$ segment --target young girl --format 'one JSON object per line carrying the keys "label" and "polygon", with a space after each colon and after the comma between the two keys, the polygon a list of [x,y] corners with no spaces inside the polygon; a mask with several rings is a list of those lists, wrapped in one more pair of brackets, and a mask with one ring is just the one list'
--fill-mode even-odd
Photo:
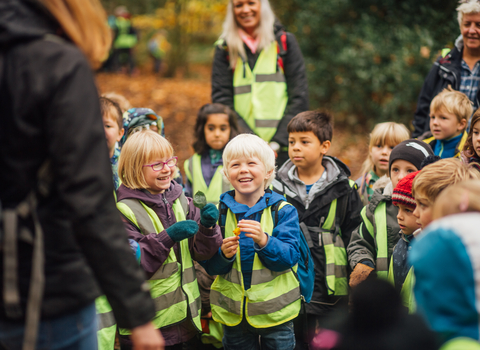
{"label": "young girl", "polygon": [[195,127],[195,141],[193,145],[195,153],[192,157],[185,162],[184,167],[187,178],[186,193],[192,195],[199,191],[204,192],[209,202],[217,204],[221,194],[231,189],[229,182],[223,178],[222,173],[223,166],[222,153],[227,142],[238,134],[238,130],[235,113],[228,107],[218,103],[204,105],[199,110]]}
{"label": "young girl", "polygon": [[391,122],[384,122],[376,125],[370,135],[369,152],[367,159],[363,163],[361,171],[362,176],[356,180],[359,189],[359,193],[363,201],[364,205],[368,204],[374,191],[372,187],[377,180],[388,172],[389,157],[393,148],[401,142],[408,139],[410,134],[407,128],[402,124]]}
{"label": "young girl", "polygon": [[[121,213],[129,238],[139,243],[141,250],[140,264],[150,282],[150,291],[155,303],[156,316],[153,320],[154,326],[162,331],[167,349],[176,344],[191,342],[201,329],[200,320],[200,311],[201,301],[197,282],[193,269],[193,260],[207,260],[215,254],[222,243],[220,230],[216,223],[218,216],[218,209],[212,204],[208,204],[200,210],[194,206],[192,200],[184,196],[182,187],[173,180],[177,172],[177,159],[174,155],[172,146],[168,141],[157,133],[150,130],[145,130],[131,135],[124,145],[120,156],[119,171],[122,183],[117,192],[118,201],[117,206]],[[129,330],[120,329],[121,340],[123,344],[122,349],[128,349],[130,344]]]}
{"label": "young girl", "polygon": [[480,171],[480,110],[477,110],[472,117],[470,129],[468,135],[462,154],[462,160],[467,164],[472,164],[472,167]]}

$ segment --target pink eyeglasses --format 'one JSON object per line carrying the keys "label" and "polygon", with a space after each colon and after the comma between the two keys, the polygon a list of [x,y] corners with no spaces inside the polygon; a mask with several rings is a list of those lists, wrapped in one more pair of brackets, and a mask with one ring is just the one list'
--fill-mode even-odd
{"label": "pink eyeglasses", "polygon": [[145,167],[151,167],[153,171],[157,171],[155,172],[162,171],[164,168],[166,164],[169,168],[175,167],[174,166],[177,164],[178,158],[175,156],[165,161],[167,162],[160,162],[162,161],[152,164],[147,164],[142,166]]}

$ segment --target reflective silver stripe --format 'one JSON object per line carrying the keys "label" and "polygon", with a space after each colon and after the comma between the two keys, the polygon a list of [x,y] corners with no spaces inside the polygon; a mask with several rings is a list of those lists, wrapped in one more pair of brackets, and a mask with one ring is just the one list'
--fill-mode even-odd
{"label": "reflective silver stripe", "polygon": [[183,272],[182,277],[182,284],[184,285],[192,282],[196,280],[196,273],[194,268],[193,266],[188,268]]}
{"label": "reflective silver stripe", "polygon": [[176,262],[172,262],[163,265],[158,269],[150,279],[151,280],[165,279],[171,276],[178,271],[178,263]]}
{"label": "reflective silver stripe", "polygon": [[255,80],[257,83],[264,82],[285,82],[285,75],[280,72],[275,72],[277,73],[269,74],[258,74],[255,76]]}
{"label": "reflective silver stripe", "polygon": [[251,89],[251,85],[243,85],[245,86],[240,86],[234,87],[234,95],[244,94],[247,93],[251,93],[252,87]]}
{"label": "reflective silver stripe", "polygon": [[235,301],[223,295],[219,292],[215,290],[211,290],[210,293],[210,304],[215,305],[224,309],[231,313],[233,313],[237,315],[240,315],[241,309],[241,302],[239,301]]}
{"label": "reflective silver stripe", "polygon": [[120,203],[123,203],[129,207],[132,211],[135,216],[138,226],[142,232],[142,234],[146,235],[152,233],[156,233],[154,226],[150,217],[149,217],[147,212],[142,205],[139,200],[135,199],[125,199],[120,201]]}
{"label": "reflective silver stripe", "polygon": [[198,296],[192,303],[191,302],[189,306],[192,317],[193,318],[197,317],[199,314],[198,312],[201,308],[201,296]]}
{"label": "reflective silver stripe", "polygon": [[333,244],[332,234],[330,233],[324,233],[322,234],[323,242],[324,245]]}
{"label": "reflective silver stripe", "polygon": [[105,328],[108,328],[115,325],[116,321],[114,317],[113,311],[97,314],[98,327],[98,331],[99,331]]}
{"label": "reflective silver stripe", "polygon": [[255,127],[273,128],[277,128],[278,124],[279,124],[279,120],[269,120],[271,119],[266,120],[262,120],[256,119],[255,122]]}
{"label": "reflective silver stripe", "polygon": [[230,282],[233,283],[241,285],[241,279],[240,274],[236,269],[232,268],[227,274],[221,275],[221,277]]}
{"label": "reflective silver stripe", "polygon": [[258,270],[254,270],[252,271],[251,280],[251,286],[269,282],[273,280],[277,277],[291,271],[290,269],[279,272],[272,271],[265,268],[265,269]]}
{"label": "reflective silver stripe", "polygon": [[181,287],[178,287],[177,289],[169,293],[160,296],[155,298],[154,301],[155,307],[155,311],[159,311],[167,309],[171,306],[180,302],[186,300],[186,296],[185,296]]}
{"label": "reflective silver stripe", "polygon": [[327,276],[331,276],[335,274],[335,264],[327,264],[326,267],[326,274]]}
{"label": "reflective silver stripe", "polygon": [[388,259],[386,258],[377,258],[376,263],[376,270],[379,271],[388,271]]}
{"label": "reflective silver stripe", "polygon": [[259,302],[250,302],[248,305],[248,316],[256,316],[260,315],[271,314],[281,310],[285,307],[299,299],[300,299],[301,295],[299,286],[286,293],[281,295],[278,297],[267,301]]}
{"label": "reflective silver stripe", "polygon": [[347,266],[343,265],[335,265],[335,276],[336,278],[340,278],[347,277]]}

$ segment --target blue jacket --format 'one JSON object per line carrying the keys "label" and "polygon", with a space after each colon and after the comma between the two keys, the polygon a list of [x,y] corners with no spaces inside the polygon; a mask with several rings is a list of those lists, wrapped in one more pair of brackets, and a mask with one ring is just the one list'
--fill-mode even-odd
{"label": "blue jacket", "polygon": [[476,228],[480,227],[480,213],[464,213],[445,217],[432,223],[421,233],[413,244],[408,259],[415,269],[416,282],[414,289],[418,310],[426,319],[429,326],[441,336],[443,342],[458,337],[467,337],[480,341],[480,310],[476,292],[480,278],[480,236]]}
{"label": "blue jacket", "polygon": [[[265,267],[273,271],[283,271],[292,267],[298,262],[300,255],[299,248],[300,230],[297,211],[292,205],[285,205],[278,213],[278,221],[266,245],[262,249],[254,242],[252,238],[246,237],[244,232],[241,232],[239,248],[241,253],[241,265],[244,283],[244,287],[246,290],[250,288],[252,267],[255,253],[257,253],[261,261]],[[263,210],[286,198],[276,193],[267,190],[265,194],[254,206],[250,208],[246,205],[237,203],[233,197],[234,191],[230,191],[223,194],[220,199],[238,218],[238,220],[244,219],[254,220],[260,222]],[[225,258],[220,248],[215,256],[209,260],[200,263],[210,275],[227,274],[231,269],[236,256],[229,259]]]}

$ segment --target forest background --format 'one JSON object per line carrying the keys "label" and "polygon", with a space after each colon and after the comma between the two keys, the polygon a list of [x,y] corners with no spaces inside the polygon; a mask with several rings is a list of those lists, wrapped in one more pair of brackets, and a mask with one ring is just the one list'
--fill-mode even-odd
{"label": "forest background", "polygon": [[[353,168],[353,174],[358,170],[360,153],[365,152],[366,142],[365,136],[375,123],[386,121],[396,121],[404,123],[410,128],[418,97],[423,81],[439,52],[446,47],[452,48],[459,32],[455,9],[458,5],[457,1],[437,0],[422,1],[414,0],[270,0],[276,15],[288,31],[295,34],[304,55],[309,84],[310,107],[328,109],[334,113],[339,138],[342,142],[342,159]],[[189,124],[194,122],[195,112],[202,104],[210,101],[209,77],[215,43],[221,32],[228,0],[101,0],[109,15],[118,5],[125,5],[132,14],[132,23],[140,32],[140,41],[135,51],[137,64],[142,67],[141,72],[150,71],[151,64],[146,43],[157,30],[165,29],[170,46],[161,78],[149,74],[141,81],[99,74],[98,78],[100,90],[112,90],[129,95],[128,91],[133,91],[133,99],[142,99],[138,94],[147,88],[150,102],[143,102],[143,107],[162,109],[161,116],[168,119],[170,111],[167,105],[180,108],[175,113],[175,120]],[[179,134],[178,140],[191,139],[191,133],[187,136],[184,123],[179,130],[168,127],[167,133]],[[181,89],[183,96],[172,96],[177,102],[170,100],[168,92]],[[185,150],[185,158],[192,150]]]}

